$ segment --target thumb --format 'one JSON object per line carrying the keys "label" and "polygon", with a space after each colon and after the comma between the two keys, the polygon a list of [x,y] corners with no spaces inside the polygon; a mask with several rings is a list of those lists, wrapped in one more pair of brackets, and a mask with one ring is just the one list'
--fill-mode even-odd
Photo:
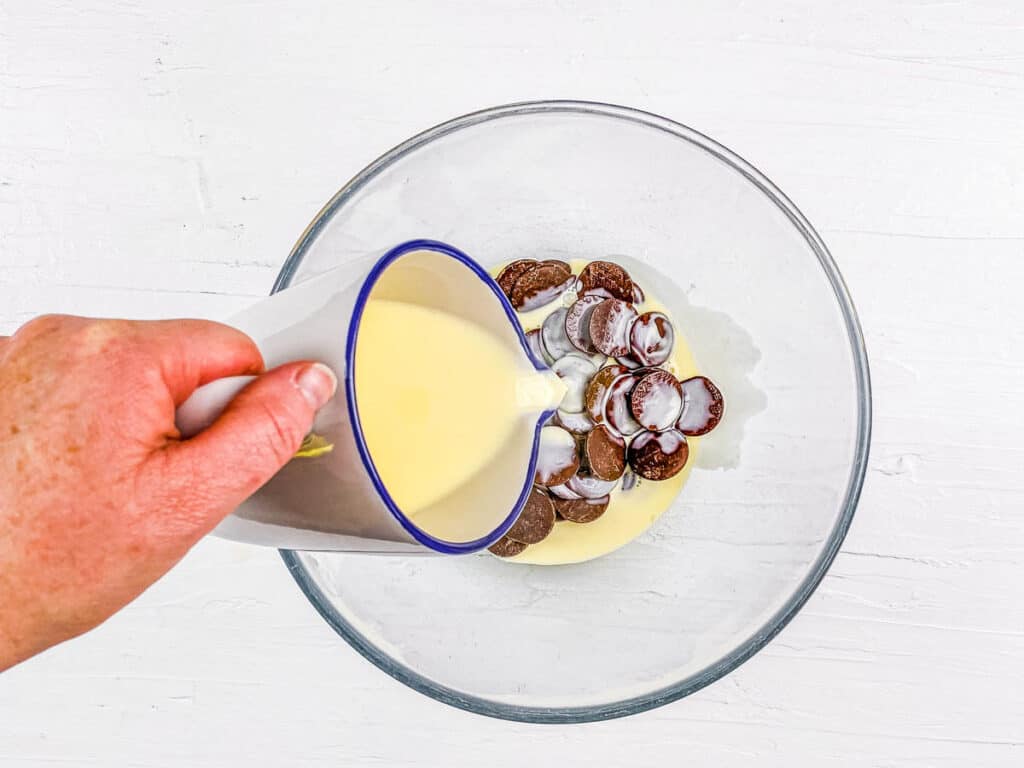
{"label": "thumb", "polygon": [[213,526],[262,486],[294,455],[312,426],[316,411],[328,402],[337,388],[337,378],[327,366],[309,361],[286,364],[261,375],[238,394],[211,426],[189,440],[168,447],[164,472],[180,478],[188,478],[188,485],[201,494],[200,509],[189,510]]}

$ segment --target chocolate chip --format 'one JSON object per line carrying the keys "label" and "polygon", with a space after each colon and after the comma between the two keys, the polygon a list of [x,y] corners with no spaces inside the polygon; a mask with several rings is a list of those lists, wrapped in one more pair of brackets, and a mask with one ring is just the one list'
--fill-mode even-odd
{"label": "chocolate chip", "polygon": [[543,489],[533,488],[530,493],[526,502],[517,520],[506,534],[506,537],[524,544],[534,544],[538,543],[548,536],[553,529],[555,518],[555,511],[551,498]]}
{"label": "chocolate chip", "polygon": [[710,380],[702,376],[696,376],[681,382],[683,398],[682,412],[676,426],[687,436],[698,436],[706,434],[716,427],[724,414],[724,398],[717,386]]}
{"label": "chocolate chip", "polygon": [[574,279],[571,272],[559,264],[539,263],[523,272],[516,280],[509,295],[511,303],[517,310],[525,312],[545,305],[553,301],[570,286]]}
{"label": "chocolate chip", "polygon": [[577,499],[573,500],[557,499],[553,500],[556,512],[564,519],[579,524],[589,523],[599,518],[607,509],[611,497],[606,495],[597,499]]}
{"label": "chocolate chip", "polygon": [[626,467],[626,444],[624,439],[619,435],[613,432],[606,426],[600,425],[591,430],[585,439],[584,450],[588,468],[591,474],[600,480],[613,481],[621,477]]}
{"label": "chocolate chip", "polygon": [[627,271],[620,266],[611,262],[603,261],[593,261],[586,265],[579,276],[581,292],[585,292],[600,288],[607,292],[611,297],[625,301],[631,301],[633,297],[633,282]]}
{"label": "chocolate chip", "polygon": [[504,536],[489,547],[488,550],[493,554],[499,557],[505,558],[512,557],[522,553],[527,548],[527,544],[510,539],[508,536]]}
{"label": "chocolate chip", "polygon": [[579,350],[588,354],[595,354],[597,350],[590,335],[590,325],[591,315],[594,309],[606,299],[596,296],[583,296],[573,303],[567,312],[565,320],[565,328],[566,334],[571,343]]}
{"label": "chocolate chip", "polygon": [[687,462],[689,450],[685,435],[676,428],[662,432],[644,432],[633,440],[629,448],[629,463],[638,476],[651,480],[656,481],[669,479],[681,471]]}
{"label": "chocolate chip", "polygon": [[627,372],[626,367],[618,364],[613,364],[601,368],[591,379],[586,390],[584,400],[585,410],[594,423],[602,423],[605,419],[605,407],[609,393],[611,383],[620,375]]}
{"label": "chocolate chip", "polygon": [[631,303],[615,299],[607,299],[595,307],[590,317],[590,335],[593,344],[599,352],[612,357],[629,354],[630,350],[630,330],[633,323],[638,318],[638,313]]}
{"label": "chocolate chip", "polygon": [[580,461],[574,436],[561,426],[546,426],[541,428],[538,443],[538,450],[534,483],[542,486],[561,485],[571,478],[579,468]]}
{"label": "chocolate chip", "polygon": [[527,271],[537,265],[537,261],[533,259],[522,259],[511,262],[503,268],[496,279],[496,281],[507,297],[511,298],[512,290],[517,280]]}
{"label": "chocolate chip", "polygon": [[667,361],[671,354],[674,343],[674,329],[667,316],[660,312],[645,312],[632,324],[629,336],[630,356],[644,365],[653,366],[661,365]]}
{"label": "chocolate chip", "polygon": [[679,381],[670,372],[660,369],[654,369],[640,376],[629,397],[631,411],[636,420],[646,429],[660,432],[673,426],[680,415],[683,404],[683,392]]}

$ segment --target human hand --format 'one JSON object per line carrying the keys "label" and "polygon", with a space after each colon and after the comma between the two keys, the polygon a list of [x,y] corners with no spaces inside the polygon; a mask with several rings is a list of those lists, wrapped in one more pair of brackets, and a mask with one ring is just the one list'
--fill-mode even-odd
{"label": "human hand", "polygon": [[98,625],[165,573],[198,541],[291,458],[312,426],[314,414],[333,394],[337,382],[326,366],[298,361],[262,374],[238,395],[211,427],[184,441],[175,430],[175,408],[200,385],[224,376],[262,373],[264,363],[254,343],[241,332],[221,324],[192,320],[141,322],[48,316],[30,322],[9,338],[0,338],[0,670]]}

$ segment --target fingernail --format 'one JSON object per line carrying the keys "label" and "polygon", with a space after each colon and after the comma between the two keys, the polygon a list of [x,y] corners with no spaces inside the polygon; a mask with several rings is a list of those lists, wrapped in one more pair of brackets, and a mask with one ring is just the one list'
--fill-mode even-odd
{"label": "fingernail", "polygon": [[294,383],[312,408],[319,409],[330,400],[337,388],[337,378],[331,369],[322,363],[314,363],[299,371]]}

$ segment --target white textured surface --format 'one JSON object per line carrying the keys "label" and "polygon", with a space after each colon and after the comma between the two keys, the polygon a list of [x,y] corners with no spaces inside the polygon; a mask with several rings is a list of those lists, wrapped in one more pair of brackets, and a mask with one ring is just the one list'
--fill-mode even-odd
{"label": "white textured surface", "polygon": [[318,207],[364,163],[418,129],[480,106],[537,97],[591,98],[635,105],[679,119],[721,140],[759,167],[795,200],[829,243],[859,307],[872,361],[875,386],[875,438],[868,482],[851,534],[823,586],[779,639],[733,675],[686,700],[635,718],[577,727],[533,727],[483,719],[442,706],[400,686],[344,646],[301,597],[273,551],[206,541],[168,577],[106,626],[0,677],[0,765],[20,766],[550,765],[845,765],[909,766],[1020,765],[1024,760],[1024,306],[1020,298],[1024,269],[1024,12],[1019,3],[752,3],[564,2],[178,3],[0,2],[0,334],[43,311],[154,317],[185,315],[220,317],[268,291],[282,257]]}

